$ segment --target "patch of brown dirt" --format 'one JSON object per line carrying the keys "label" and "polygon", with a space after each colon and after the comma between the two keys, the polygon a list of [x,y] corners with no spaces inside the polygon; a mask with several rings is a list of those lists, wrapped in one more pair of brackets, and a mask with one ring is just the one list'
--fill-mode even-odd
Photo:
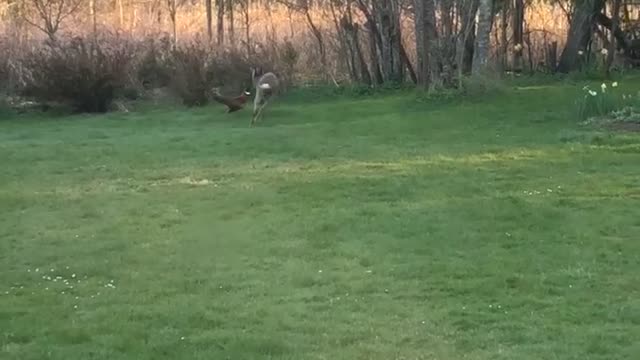
{"label": "patch of brown dirt", "polygon": [[616,131],[629,132],[640,132],[640,122],[615,122],[607,125],[606,126],[607,129]]}

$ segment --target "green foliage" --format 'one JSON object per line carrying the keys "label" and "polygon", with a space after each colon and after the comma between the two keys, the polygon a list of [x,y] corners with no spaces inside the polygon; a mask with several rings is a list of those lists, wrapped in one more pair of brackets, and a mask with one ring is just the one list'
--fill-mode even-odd
{"label": "green foliage", "polygon": [[627,105],[621,108],[612,111],[610,115],[611,121],[616,122],[625,122],[640,123],[640,105],[636,97],[633,105]]}
{"label": "green foliage", "polygon": [[577,101],[577,113],[580,120],[600,119],[604,117],[611,117],[614,113],[616,117],[620,117],[627,113],[632,112],[640,103],[638,95],[626,93],[618,88],[618,82],[606,83],[602,82],[599,87],[595,89],[587,85],[583,87],[583,94]]}

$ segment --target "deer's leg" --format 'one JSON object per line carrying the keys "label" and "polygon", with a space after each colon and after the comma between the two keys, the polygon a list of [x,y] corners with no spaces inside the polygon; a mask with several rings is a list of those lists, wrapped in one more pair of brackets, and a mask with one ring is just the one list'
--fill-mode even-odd
{"label": "deer's leg", "polygon": [[263,99],[262,94],[259,89],[258,91],[257,89],[256,94],[256,95],[254,99],[254,104],[252,120],[251,121],[250,126],[254,126],[255,123],[260,112],[261,106]]}
{"label": "deer's leg", "polygon": [[262,114],[262,112],[266,103],[265,103],[261,105],[260,105],[256,111],[255,111],[252,119],[251,126],[253,126],[260,118]]}
{"label": "deer's leg", "polygon": [[267,104],[267,103],[266,99],[263,104],[259,107],[258,112],[256,116],[256,119],[261,120],[262,115],[263,111]]}
{"label": "deer's leg", "polygon": [[263,104],[261,105],[260,105],[254,110],[252,118],[251,125],[252,126],[257,122],[262,112],[263,107],[264,109],[264,104]]}

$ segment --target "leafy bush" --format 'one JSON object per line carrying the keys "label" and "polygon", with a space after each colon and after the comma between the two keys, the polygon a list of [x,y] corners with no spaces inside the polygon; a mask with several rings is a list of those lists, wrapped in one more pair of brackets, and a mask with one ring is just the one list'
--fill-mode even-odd
{"label": "leafy bush", "polygon": [[619,110],[627,106],[632,106],[637,105],[637,97],[630,95],[620,93],[617,82],[614,82],[609,85],[602,83],[599,90],[592,89],[588,86],[583,86],[583,95],[577,102],[577,111],[579,120],[588,120],[594,118],[599,118],[611,115],[614,111]]}
{"label": "leafy bush", "polygon": [[611,121],[616,122],[621,122],[636,123],[640,124],[640,108],[636,106],[627,105],[620,109],[614,110],[611,114]]}
{"label": "leafy bush", "polygon": [[62,41],[49,47],[35,50],[27,54],[23,61],[23,65],[27,73],[25,85],[22,92],[24,96],[32,97],[41,102],[55,101],[68,105],[76,112],[105,112],[109,110],[117,92],[122,90],[125,86],[127,81],[127,71],[133,57],[134,52],[129,43],[120,41],[115,46],[94,44],[88,45],[80,36],[68,41]]}

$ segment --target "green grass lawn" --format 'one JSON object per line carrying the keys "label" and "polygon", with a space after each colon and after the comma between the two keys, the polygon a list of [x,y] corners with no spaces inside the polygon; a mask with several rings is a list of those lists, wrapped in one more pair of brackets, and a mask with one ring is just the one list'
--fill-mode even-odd
{"label": "green grass lawn", "polygon": [[346,99],[282,99],[266,110],[264,122],[249,129],[250,110],[229,115],[219,106],[190,110],[158,108],[136,113],[51,119],[25,116],[0,122],[0,359],[175,359],[521,359],[637,359],[640,351],[640,137],[632,134],[596,135],[578,128],[573,105],[581,86],[551,85],[510,89],[508,93],[479,100],[436,101],[405,93]]}

